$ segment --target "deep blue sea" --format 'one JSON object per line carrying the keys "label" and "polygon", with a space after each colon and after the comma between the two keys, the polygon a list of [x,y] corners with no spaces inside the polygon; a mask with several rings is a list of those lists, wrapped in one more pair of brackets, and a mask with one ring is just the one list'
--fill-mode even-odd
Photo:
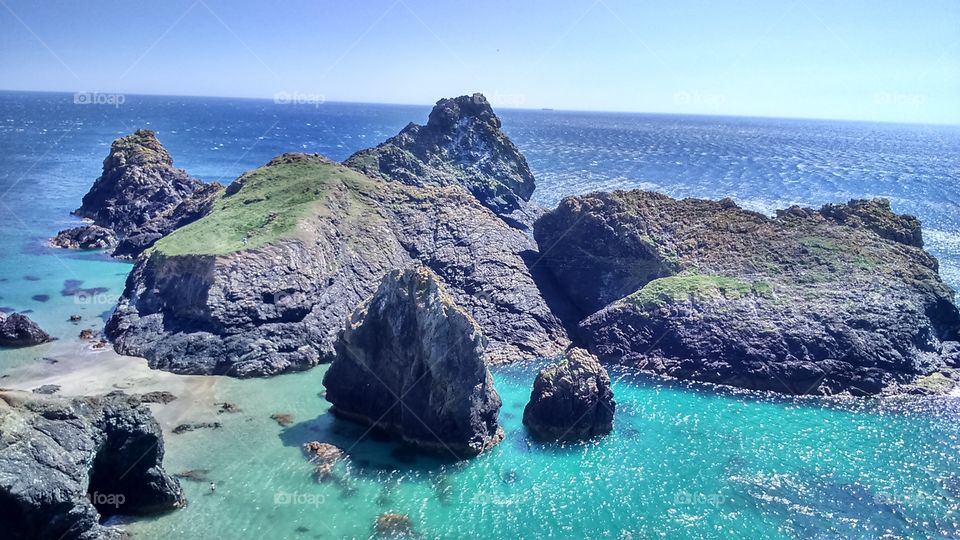
{"label": "deep blue sea", "polygon": [[[167,438],[169,469],[204,469],[221,487],[210,497],[204,483],[183,482],[191,505],[171,515],[128,525],[137,538],[366,538],[378,513],[392,511],[409,514],[422,538],[882,538],[960,538],[960,397],[828,401],[725,392],[615,372],[618,415],[614,434],[598,442],[562,447],[537,445],[526,436],[519,419],[537,366],[524,364],[497,369],[494,376],[504,402],[505,443],[477,459],[453,465],[410,456],[385,441],[358,439],[360,433],[332,420],[319,393],[323,369],[265,380],[235,381],[216,379],[216,397],[240,404],[241,414],[216,417],[214,402],[196,397],[192,419],[216,418],[225,428]],[[536,202],[550,208],[563,196],[595,190],[644,188],[680,197],[732,198],[745,207],[767,213],[791,204],[813,205],[883,195],[896,210],[922,219],[927,249],[941,261],[940,274],[954,287],[960,286],[960,128],[823,121],[547,111],[499,110],[504,129],[525,154],[537,178]],[[201,179],[226,183],[284,151],[317,152],[338,160],[390,137],[411,121],[424,123],[430,107],[333,103],[285,106],[262,100],[126,96],[123,105],[74,104],[73,95],[0,92],[0,275],[0,309],[26,312],[60,339],[59,346],[77,341],[78,326],[66,321],[71,313],[83,314],[83,326],[99,327],[121,291],[130,266],[95,252],[71,253],[45,247],[45,239],[77,221],[69,215],[98,175],[112,140],[139,128],[154,129],[179,166]],[[329,440],[352,450],[335,483],[316,484],[298,446],[310,439]],[[43,362],[50,345],[19,351],[0,351],[0,381],[15,368]],[[295,414],[297,423],[284,429],[268,418],[278,410]]]}

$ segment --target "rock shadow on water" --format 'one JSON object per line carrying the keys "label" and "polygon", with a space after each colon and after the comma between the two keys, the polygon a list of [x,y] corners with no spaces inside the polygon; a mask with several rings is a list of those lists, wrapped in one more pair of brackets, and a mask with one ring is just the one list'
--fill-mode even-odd
{"label": "rock shadow on water", "polygon": [[279,436],[284,446],[299,448],[310,441],[318,441],[331,444],[346,451],[351,469],[351,474],[374,478],[391,471],[406,472],[428,472],[446,469],[453,465],[465,462],[443,454],[426,453],[399,442],[381,431],[342,419],[329,411],[314,419],[299,422],[282,429]]}

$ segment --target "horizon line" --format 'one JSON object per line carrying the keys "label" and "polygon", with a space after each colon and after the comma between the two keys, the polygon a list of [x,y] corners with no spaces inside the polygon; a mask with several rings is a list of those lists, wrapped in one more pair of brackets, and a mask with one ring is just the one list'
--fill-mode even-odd
{"label": "horizon line", "polygon": [[[960,127],[960,123],[912,122],[847,118],[802,117],[730,114],[716,113],[663,112],[593,109],[574,109],[543,107],[524,107],[496,106],[487,99],[494,110],[538,112],[644,115],[659,116],[676,116],[778,120],[878,124],[912,126],[951,127]],[[157,94],[130,92],[86,91],[43,90],[11,89],[0,88],[0,93],[26,93],[71,95],[82,94],[96,94],[147,97],[166,97],[234,100],[265,101],[280,105],[274,97],[226,96],[179,94]],[[328,100],[324,99],[319,103],[310,105],[337,104],[417,107],[434,107],[436,103],[417,103],[375,102],[340,100]],[[324,97],[320,94],[312,94],[305,92],[295,92],[294,95],[317,96]],[[461,95],[469,96],[473,93]]]}

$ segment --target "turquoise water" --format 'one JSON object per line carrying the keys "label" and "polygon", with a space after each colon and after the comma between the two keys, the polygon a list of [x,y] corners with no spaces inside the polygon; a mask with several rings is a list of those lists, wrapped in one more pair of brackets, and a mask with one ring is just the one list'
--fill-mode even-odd
{"label": "turquoise water", "polygon": [[[797,400],[679,385],[614,371],[618,408],[615,431],[600,441],[563,447],[538,444],[528,439],[520,420],[538,364],[526,363],[496,369],[494,376],[504,403],[500,416],[508,438],[489,453],[459,464],[419,457],[330,417],[319,394],[325,368],[263,380],[208,379],[212,394],[180,395],[198,406],[164,427],[187,421],[220,421],[224,428],[167,436],[167,468],[174,472],[203,468],[219,488],[209,495],[207,482],[183,481],[190,505],[165,517],[126,524],[136,538],[368,538],[380,512],[406,512],[423,538],[805,538],[960,538],[960,398],[843,401]],[[45,247],[46,238],[77,221],[68,215],[97,176],[112,139],[142,126],[156,129],[178,165],[205,179],[226,181],[286,150],[318,151],[338,160],[391,136],[410,121],[424,122],[429,108],[330,103],[319,107],[278,106],[266,101],[128,96],[123,107],[75,106],[70,95],[0,93],[0,234],[0,308],[26,312],[61,341],[20,351],[0,350],[0,385],[18,366],[44,364],[52,351],[73,350],[80,328],[99,328],[121,292],[130,264],[108,260],[102,253],[72,253]],[[535,200],[549,206],[565,195],[599,189],[647,187],[676,196],[731,197],[749,208],[765,211],[792,203],[816,205],[854,197],[887,196],[897,211],[915,213],[923,220],[928,249],[940,259],[942,276],[955,287],[960,279],[960,128],[776,120],[521,111],[502,111],[504,128],[526,155],[539,181]],[[349,450],[350,458],[336,468],[335,480],[318,484],[299,446],[310,440],[328,441]],[[296,422],[285,429],[269,418],[272,413],[292,413]],[[239,414],[216,414],[220,400],[239,404]],[[72,313],[84,316],[80,325],[67,322]]]}
{"label": "turquoise water", "polygon": [[[382,512],[408,513],[423,538],[733,538],[877,538],[888,532],[903,537],[953,538],[960,534],[960,469],[958,443],[960,411],[955,400],[929,399],[888,402],[792,400],[745,393],[720,393],[703,386],[695,390],[636,375],[613,372],[618,406],[614,433],[602,440],[565,446],[538,444],[529,438],[520,420],[538,364],[526,363],[495,370],[496,385],[504,401],[501,417],[507,438],[491,451],[467,462],[452,462],[416,456],[391,443],[364,434],[365,429],[333,419],[319,394],[324,366],[307,373],[255,381],[217,380],[217,396],[240,405],[241,413],[216,415],[213,403],[193,419],[219,419],[225,428],[169,437],[168,469],[207,469],[218,490],[210,495],[206,482],[184,482],[190,505],[164,518],[129,525],[136,537],[237,538],[368,538],[375,519]],[[311,440],[330,442],[348,450],[349,459],[336,466],[333,480],[317,484],[299,446]],[[294,424],[284,429],[268,417],[275,412],[294,413]]]}

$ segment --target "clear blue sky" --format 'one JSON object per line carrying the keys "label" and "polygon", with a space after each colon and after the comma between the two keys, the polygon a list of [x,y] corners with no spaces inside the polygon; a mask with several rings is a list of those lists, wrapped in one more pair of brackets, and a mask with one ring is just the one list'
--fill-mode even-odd
{"label": "clear blue sky", "polygon": [[347,0],[280,1],[214,0],[132,1],[0,0],[0,89],[84,91],[272,98],[278,92],[322,95],[326,100],[428,104],[441,97],[483,91],[497,107],[509,107],[753,115],[960,124],[960,0],[658,0],[509,1]]}

